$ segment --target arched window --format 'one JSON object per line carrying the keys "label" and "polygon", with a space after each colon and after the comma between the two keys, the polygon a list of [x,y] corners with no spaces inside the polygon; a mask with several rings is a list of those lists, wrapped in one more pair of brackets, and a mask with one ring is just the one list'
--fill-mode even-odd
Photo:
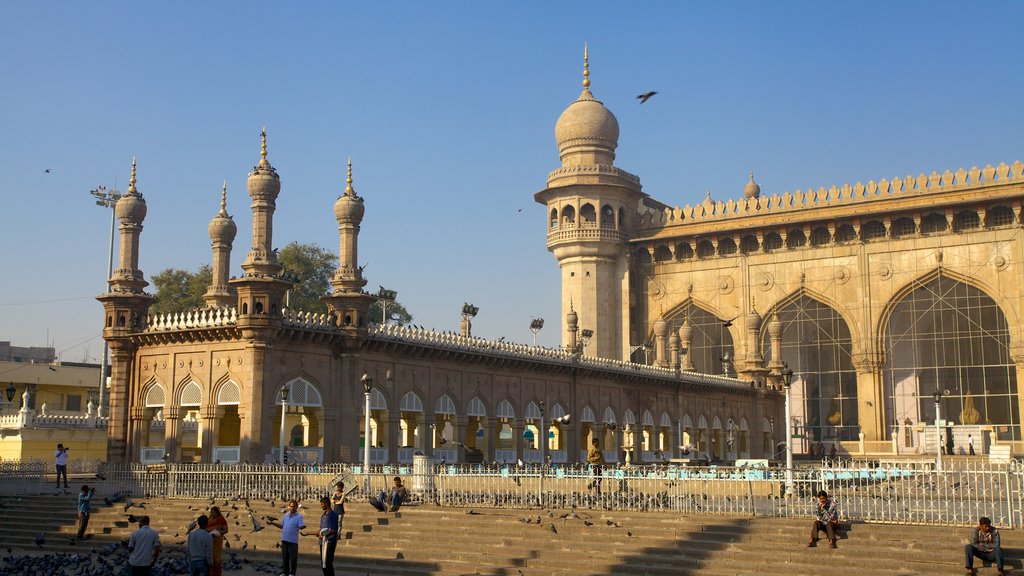
{"label": "arched window", "polygon": [[148,408],[163,408],[165,404],[165,392],[163,386],[159,384],[154,384],[146,393],[144,400],[144,406]]}
{"label": "arched window", "polygon": [[884,328],[886,363],[883,373],[886,401],[886,423],[889,428],[908,419],[912,422],[935,422],[933,392],[938,389],[950,391],[941,404],[942,417],[963,425],[992,424],[1000,440],[1017,440],[1021,439],[1015,362],[1010,358],[1010,334],[1006,317],[994,300],[978,288],[941,274],[921,283],[894,305]]}
{"label": "arched window", "polygon": [[990,208],[987,212],[987,226],[991,228],[996,227],[1009,226],[1015,224],[1015,217],[1012,209],[1003,205],[998,205]]}
{"label": "arched window", "polygon": [[914,221],[910,218],[902,217],[894,220],[891,224],[891,236],[894,238],[901,238],[915,235],[916,227]]}
{"label": "arched window", "polygon": [[592,409],[589,405],[584,407],[581,413],[580,420],[582,422],[595,422],[595,416]]}
{"label": "arched window", "polygon": [[817,247],[828,245],[831,241],[831,234],[827,227],[821,226],[813,229],[811,235],[811,245]]}
{"label": "arched window", "polygon": [[676,245],[675,255],[678,260],[688,260],[693,258],[694,254],[693,250],[688,242],[683,242]]}
{"label": "arched window", "polygon": [[556,209],[552,208],[550,215],[550,228],[555,230],[558,226],[558,215]]}
{"label": "arched window", "polygon": [[403,397],[400,403],[400,410],[404,412],[423,412],[423,405],[421,400],[418,395],[413,392],[408,392]]}
{"label": "arched window", "polygon": [[613,424],[617,423],[615,414],[611,407],[606,407],[606,408],[603,414],[603,424]]}
{"label": "arched window", "polygon": [[730,238],[724,238],[719,241],[719,254],[722,256],[726,256],[734,254],[737,252],[737,247],[734,241]]}
{"label": "arched window", "polygon": [[540,411],[538,405],[532,401],[528,403],[525,412],[525,418],[535,420],[539,420],[541,416]]}
{"label": "arched window", "polygon": [[[287,402],[289,406],[302,406],[319,407],[323,404],[321,394],[315,385],[302,378],[297,378],[287,383],[289,393]],[[275,398],[275,403],[279,403],[280,395],[279,389]]]}
{"label": "arched window", "polygon": [[596,210],[592,204],[587,203],[580,207],[580,212],[581,224],[585,226],[587,225],[596,226],[597,222],[597,215]]}
{"label": "arched window", "polygon": [[922,234],[945,232],[947,230],[948,224],[945,215],[937,213],[929,213],[922,218],[921,229]]}
{"label": "arched window", "polygon": [[474,397],[469,403],[467,409],[467,416],[474,417],[486,417],[487,415],[485,405],[478,397]]}
{"label": "arched window", "polygon": [[437,414],[456,415],[455,404],[451,397],[446,394],[439,397],[435,405],[435,413]]}
{"label": "arched window", "polygon": [[[690,301],[685,307],[685,315],[693,329],[690,345],[687,353],[697,372],[712,374],[722,374],[722,363],[719,359],[728,354],[731,358],[733,354],[733,340],[728,328],[724,326],[724,321],[709,312],[695,305]],[[684,312],[680,312],[676,316],[677,320]]]}
{"label": "arched window", "polygon": [[713,243],[709,240],[700,240],[697,245],[697,251],[696,251],[698,258],[706,258],[714,256],[715,250]]}
{"label": "arched window", "polygon": [[781,235],[775,232],[768,232],[764,238],[764,252],[770,252],[781,249],[783,247],[783,243]]}
{"label": "arched window", "polygon": [[496,415],[500,418],[504,418],[511,419],[515,418],[515,411],[513,406],[507,399],[503,399],[498,405]]}
{"label": "arched window", "polygon": [[842,224],[837,228],[836,235],[836,242],[843,243],[851,242],[857,240],[857,235],[853,226],[849,224]]}
{"label": "arched window", "polygon": [[613,209],[610,205],[607,204],[602,207],[601,214],[601,228],[615,228],[615,213]]}
{"label": "arched window", "polygon": [[967,210],[959,213],[955,216],[954,225],[956,231],[960,231],[980,228],[980,217],[976,211]]}
{"label": "arched window", "polygon": [[571,225],[575,225],[576,217],[575,212],[575,208],[571,205],[563,207],[562,212],[562,224]]}
{"label": "arched window", "polygon": [[229,380],[222,385],[218,391],[217,400],[217,405],[238,405],[240,402],[240,390],[238,386],[235,382]]}
{"label": "arched window", "polygon": [[181,392],[179,405],[184,406],[200,406],[202,402],[202,390],[198,383],[194,381],[189,381],[184,387]]}
{"label": "arched window", "polygon": [[790,230],[787,236],[787,247],[790,249],[800,248],[806,245],[807,241],[805,234],[800,230]]}
{"label": "arched window", "polygon": [[861,239],[866,242],[879,239],[884,239],[886,236],[886,231],[885,226],[881,221],[875,220],[862,224],[861,231]]}
{"label": "arched window", "polygon": [[756,236],[752,235],[747,235],[742,238],[740,246],[740,251],[744,254],[750,254],[755,252],[759,249],[759,244]]}
{"label": "arched window", "polygon": [[[792,394],[793,417],[800,422],[801,430],[806,426],[806,434],[816,441],[835,440],[857,440],[860,429],[858,424],[856,371],[853,366],[851,354],[852,342],[849,328],[837,311],[823,303],[803,294],[778,307],[778,318],[783,327],[781,357],[793,371]],[[767,362],[771,357],[770,340],[766,325],[761,334],[762,349]]]}
{"label": "arched window", "polygon": [[672,260],[672,255],[668,247],[664,245],[657,245],[655,248],[655,262],[668,262]]}

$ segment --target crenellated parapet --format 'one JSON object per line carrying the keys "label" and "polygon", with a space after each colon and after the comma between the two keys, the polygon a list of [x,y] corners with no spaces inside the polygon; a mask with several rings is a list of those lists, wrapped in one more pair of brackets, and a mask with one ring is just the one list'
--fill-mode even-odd
{"label": "crenellated parapet", "polygon": [[699,204],[665,209],[661,211],[651,210],[641,214],[640,227],[658,227],[676,224],[701,222],[779,213],[804,209],[857,204],[885,199],[937,194],[1024,181],[1024,164],[1017,160],[1011,165],[1002,163],[995,167],[988,165],[981,169],[974,167],[969,170],[960,169],[955,172],[948,170],[941,174],[937,172],[889,180],[884,178],[878,182],[870,181],[866,184],[835,186],[754,197],[737,200],[715,201],[709,197]]}
{"label": "crenellated parapet", "polygon": [[235,307],[221,307],[219,308],[209,308],[197,309],[181,312],[154,314],[148,317],[145,332],[157,332],[220,327],[234,325],[237,320],[237,311]]}

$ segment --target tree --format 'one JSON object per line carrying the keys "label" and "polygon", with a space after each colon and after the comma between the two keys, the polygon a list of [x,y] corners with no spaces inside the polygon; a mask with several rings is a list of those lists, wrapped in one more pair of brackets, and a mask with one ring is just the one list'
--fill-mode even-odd
{"label": "tree", "polygon": [[321,297],[329,292],[331,279],[338,264],[338,257],[330,251],[315,244],[302,244],[292,241],[278,252],[278,262],[283,265],[285,270],[299,278],[299,283],[289,291],[288,304],[289,309],[318,313],[327,313],[327,308]]}
{"label": "tree", "polygon": [[[402,304],[396,301],[388,301],[386,308],[387,313],[390,320],[399,325],[405,325],[410,323],[413,317],[405,308]],[[370,306],[368,313],[368,321],[371,323],[381,323],[383,311],[382,301],[378,300]]]}
{"label": "tree", "polygon": [[212,282],[212,269],[210,265],[204,264],[194,273],[182,269],[168,268],[150,278],[156,290],[157,303],[150,308],[152,313],[161,313],[180,312],[206,306],[203,297]]}

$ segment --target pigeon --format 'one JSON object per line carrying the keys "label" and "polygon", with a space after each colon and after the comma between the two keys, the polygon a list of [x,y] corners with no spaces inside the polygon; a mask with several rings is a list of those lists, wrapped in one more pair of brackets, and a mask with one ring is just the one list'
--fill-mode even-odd
{"label": "pigeon", "polygon": [[45,543],[45,537],[44,533],[41,532],[36,535],[34,542],[35,543],[37,547],[42,548]]}
{"label": "pigeon", "polygon": [[726,320],[722,322],[723,327],[731,327],[733,322],[738,316],[732,319]]}
{"label": "pigeon", "polygon": [[541,524],[542,522],[541,517],[539,516],[536,517],[536,522],[537,524]]}
{"label": "pigeon", "polygon": [[133,523],[133,524],[138,522],[138,517],[137,517],[132,514],[128,514],[128,519],[129,523]]}
{"label": "pigeon", "polygon": [[557,534],[557,530],[554,524],[551,524],[550,527],[550,531],[553,533]]}
{"label": "pigeon", "polygon": [[631,531],[627,530],[627,535],[628,537],[632,537],[632,535],[633,535]]}
{"label": "pigeon", "polygon": [[251,515],[250,516],[252,522],[253,528],[252,532],[258,532],[266,528],[258,520],[255,516]]}
{"label": "pigeon", "polygon": [[124,512],[126,512],[134,505],[135,505],[133,501],[129,496],[125,501],[124,508]]}
{"label": "pigeon", "polygon": [[593,526],[593,522],[592,522],[588,520],[584,520],[584,525],[590,527],[588,526]]}
{"label": "pigeon", "polygon": [[640,100],[639,104],[643,105],[642,104],[658,93],[655,91],[649,91],[645,93],[637,96],[636,98]]}

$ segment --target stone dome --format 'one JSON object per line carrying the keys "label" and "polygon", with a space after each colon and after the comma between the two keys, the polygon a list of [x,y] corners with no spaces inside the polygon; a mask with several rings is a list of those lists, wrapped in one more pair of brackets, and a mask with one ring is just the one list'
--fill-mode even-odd
{"label": "stone dome", "polygon": [[351,161],[349,159],[345,193],[337,199],[334,205],[334,215],[339,224],[346,223],[352,223],[359,224],[364,216],[365,208],[363,199],[356,195],[352,183],[352,174]]}
{"label": "stone dome", "polygon": [[252,199],[275,200],[280,191],[280,177],[267,159],[266,133],[265,129],[261,134],[261,158],[259,164],[255,166],[248,176],[247,185],[248,193]]}
{"label": "stone dome", "polygon": [[585,88],[577,100],[564,110],[556,123],[555,132],[556,140],[564,164],[612,164],[619,135],[619,126],[615,116]]}
{"label": "stone dome", "polygon": [[131,176],[129,182],[129,188],[126,194],[119,199],[115,206],[115,210],[117,218],[122,221],[126,221],[138,224],[142,223],[147,213],[147,208],[145,200],[136,188],[136,163],[133,158]]}
{"label": "stone dome", "polygon": [[751,309],[750,313],[747,314],[746,319],[747,330],[759,330],[762,320],[762,318],[756,310]]}
{"label": "stone dome", "polygon": [[744,194],[745,198],[755,198],[759,197],[760,193],[760,186],[754,181],[753,172],[751,172],[749,181],[746,185],[744,189]]}
{"label": "stone dome", "polygon": [[230,215],[226,211],[226,183],[222,193],[221,210],[210,222],[208,228],[208,232],[211,240],[231,243],[234,239],[237,233],[237,227]]}

